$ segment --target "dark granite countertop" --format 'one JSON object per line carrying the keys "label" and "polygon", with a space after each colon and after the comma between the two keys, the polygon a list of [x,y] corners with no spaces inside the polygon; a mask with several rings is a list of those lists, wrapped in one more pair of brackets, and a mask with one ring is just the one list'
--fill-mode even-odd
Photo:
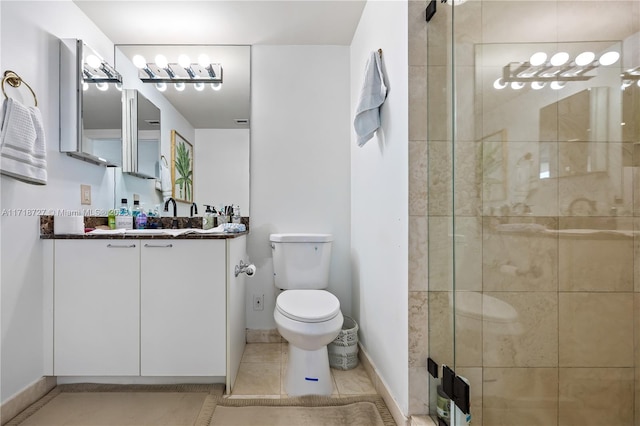
{"label": "dark granite countertop", "polygon": [[[85,232],[84,234],[54,234],[54,224],[55,216],[40,216],[40,239],[85,239],[89,240],[102,239],[134,240],[151,239],[185,239],[189,240],[200,239],[225,239],[236,238],[249,233],[249,217],[242,217],[242,223],[245,224],[247,231],[235,233],[201,233],[193,232],[174,236],[165,234],[110,234],[106,233],[102,234],[90,234]],[[202,225],[202,217],[196,217],[192,218],[184,217],[178,217],[178,229],[190,228],[201,229]],[[85,229],[94,229],[102,227],[106,227],[108,218],[99,216],[85,216],[84,220],[85,224]],[[171,231],[171,223],[173,218],[153,218],[148,218],[148,222],[153,228],[158,230],[165,229]]]}

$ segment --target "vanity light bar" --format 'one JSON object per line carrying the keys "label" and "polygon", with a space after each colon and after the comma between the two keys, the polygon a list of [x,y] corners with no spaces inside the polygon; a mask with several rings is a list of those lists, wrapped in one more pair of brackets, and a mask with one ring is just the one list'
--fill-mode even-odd
{"label": "vanity light bar", "polygon": [[[494,88],[501,90],[511,83],[511,88],[518,89],[523,87],[524,83],[531,83],[533,88],[537,90],[543,87],[547,82],[551,82],[551,87],[555,89],[562,88],[568,81],[586,81],[596,76],[588,73],[600,66],[608,66],[617,62],[620,56],[618,52],[608,51],[595,60],[595,55],[591,52],[582,52],[572,61],[566,52],[559,52],[553,55],[549,61],[546,60],[547,56],[545,52],[536,52],[527,62],[511,62],[503,67],[502,76],[494,82]],[[634,69],[639,74],[640,70]],[[623,79],[627,77],[623,73]]]}
{"label": "vanity light bar", "polygon": [[223,72],[222,65],[218,63],[207,64],[207,66],[203,66],[197,63],[193,63],[188,67],[183,67],[177,63],[168,63],[166,67],[162,68],[155,63],[147,63],[145,68],[139,69],[139,77],[143,82],[150,83],[156,83],[160,81],[175,83],[223,83]]}
{"label": "vanity light bar", "polygon": [[101,59],[94,55],[88,55],[83,64],[82,74],[84,82],[99,83],[107,83],[111,82],[118,83],[122,83],[122,77],[115,69]]}

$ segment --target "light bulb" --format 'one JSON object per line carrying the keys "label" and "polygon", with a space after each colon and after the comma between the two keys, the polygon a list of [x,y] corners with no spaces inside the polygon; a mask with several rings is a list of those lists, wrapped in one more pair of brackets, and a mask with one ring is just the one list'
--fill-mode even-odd
{"label": "light bulb", "polygon": [[640,80],[638,80],[637,85],[639,88],[640,86]]}
{"label": "light bulb", "polygon": [[185,87],[185,83],[183,82],[177,82],[174,84],[174,88],[179,92],[184,91]]}
{"label": "light bulb", "polygon": [[155,58],[155,62],[157,66],[164,69],[165,67],[166,69],[168,65],[168,61],[167,59],[164,55],[160,54],[157,54]]}
{"label": "light bulb", "polygon": [[87,91],[89,88],[89,84],[85,82],[84,83],[83,81],[82,86],[83,91]]}
{"label": "light bulb", "polygon": [[566,52],[558,52],[551,57],[550,62],[553,66],[561,66],[565,64],[569,59],[569,54]]}
{"label": "light bulb", "polygon": [[116,82],[115,87],[118,91],[122,91],[122,83],[117,83]]}
{"label": "light bulb", "polygon": [[505,88],[507,85],[503,80],[502,78],[499,78],[494,81],[493,86],[496,90],[500,90]]}
{"label": "light bulb", "polygon": [[531,88],[535,90],[539,90],[545,87],[546,83],[544,82],[539,82],[535,81],[531,83]]}
{"label": "light bulb", "polygon": [[178,61],[179,65],[183,68],[189,68],[191,64],[189,56],[185,54],[181,54],[180,56],[179,54]]}
{"label": "light bulb", "polygon": [[547,58],[547,54],[544,52],[538,52],[536,53],[535,53],[530,57],[529,62],[532,66],[537,66],[541,65],[545,63]]}
{"label": "light bulb", "polygon": [[200,66],[205,67],[211,66],[210,65],[210,59],[208,55],[206,54],[200,54],[198,58],[198,62]]}
{"label": "light bulb", "polygon": [[575,59],[575,61],[576,65],[580,66],[584,66],[588,65],[593,62],[595,58],[595,54],[592,52],[587,51],[580,53]]}
{"label": "light bulb", "polygon": [[609,51],[600,56],[599,61],[600,64],[604,66],[608,66],[613,64],[617,62],[620,56],[619,52],[613,51]]}
{"label": "light bulb", "polygon": [[96,83],[96,87],[101,91],[107,91],[109,87],[109,85],[108,84],[104,82],[99,82],[101,83]]}
{"label": "light bulb", "polygon": [[167,87],[166,83],[162,82],[158,82],[157,84],[156,82],[156,89],[161,92],[162,92],[166,91]]}
{"label": "light bulb", "polygon": [[133,64],[138,68],[141,69],[145,68],[147,65],[146,59],[143,56],[139,55],[135,55],[132,59]]}
{"label": "light bulb", "polygon": [[522,89],[525,85],[524,83],[520,82],[512,82],[511,84],[511,88],[514,90],[518,90]]}
{"label": "light bulb", "polygon": [[93,55],[88,55],[86,59],[86,62],[90,67],[95,68],[100,68],[102,62],[97,56]]}
{"label": "light bulb", "polygon": [[205,86],[204,83],[200,82],[198,82],[194,84],[195,89],[198,91],[203,91]]}
{"label": "light bulb", "polygon": [[550,84],[551,89],[555,90],[559,90],[565,87],[566,83],[564,82],[556,81],[552,81]]}
{"label": "light bulb", "polygon": [[211,83],[211,87],[214,91],[218,91],[222,89],[221,88],[222,86],[220,82],[213,82],[215,83]]}

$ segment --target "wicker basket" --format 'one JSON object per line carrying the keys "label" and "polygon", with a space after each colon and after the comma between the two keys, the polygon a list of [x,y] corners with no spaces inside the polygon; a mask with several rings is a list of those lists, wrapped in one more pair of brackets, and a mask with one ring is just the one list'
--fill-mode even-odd
{"label": "wicker basket", "polygon": [[355,320],[345,315],[342,328],[337,337],[328,346],[329,363],[331,367],[343,370],[348,370],[354,368],[358,365],[358,337],[357,333],[359,328]]}

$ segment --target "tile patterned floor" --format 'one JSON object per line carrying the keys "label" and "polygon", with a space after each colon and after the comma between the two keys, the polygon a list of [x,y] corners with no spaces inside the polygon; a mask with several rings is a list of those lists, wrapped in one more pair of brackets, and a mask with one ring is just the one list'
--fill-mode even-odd
{"label": "tile patterned floor", "polygon": [[[288,357],[288,342],[282,343],[255,343],[247,344],[244,352],[235,386],[229,398],[288,398],[284,386],[284,378]],[[375,388],[363,367],[360,363],[355,369],[347,370],[331,369],[333,384],[333,392],[332,396],[337,398],[360,395],[369,395],[376,394]]]}

